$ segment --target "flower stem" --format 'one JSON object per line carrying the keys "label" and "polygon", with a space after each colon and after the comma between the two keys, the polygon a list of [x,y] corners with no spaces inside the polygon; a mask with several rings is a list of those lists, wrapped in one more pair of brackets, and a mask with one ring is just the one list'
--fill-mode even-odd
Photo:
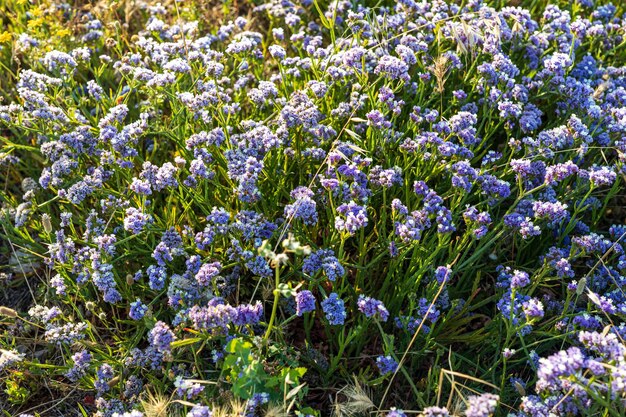
{"label": "flower stem", "polygon": [[278,305],[280,297],[280,293],[278,289],[280,282],[280,267],[281,266],[277,265],[275,271],[275,285],[274,292],[274,301],[271,315],[267,330],[264,336],[263,340],[264,344],[266,344],[273,328],[273,325],[275,321],[278,309]]}

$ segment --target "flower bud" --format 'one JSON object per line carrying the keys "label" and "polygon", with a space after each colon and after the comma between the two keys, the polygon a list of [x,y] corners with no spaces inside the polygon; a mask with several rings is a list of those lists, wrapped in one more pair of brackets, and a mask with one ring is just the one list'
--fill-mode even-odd
{"label": "flower bud", "polygon": [[44,229],[46,233],[51,233],[53,230],[50,216],[46,213],[44,213],[41,217],[41,221]]}
{"label": "flower bud", "polygon": [[18,316],[17,312],[14,310],[8,307],[4,306],[0,306],[0,315],[6,316],[8,317],[17,318]]}

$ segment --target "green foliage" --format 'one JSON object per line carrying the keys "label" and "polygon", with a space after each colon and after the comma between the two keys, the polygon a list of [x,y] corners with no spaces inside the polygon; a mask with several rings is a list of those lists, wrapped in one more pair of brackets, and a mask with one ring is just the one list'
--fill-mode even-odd
{"label": "green foliage", "polygon": [[[253,349],[253,344],[240,338],[234,338],[227,343],[226,354],[223,364],[223,370],[231,381],[233,394],[243,399],[250,399],[256,393],[269,393],[272,400],[276,401],[285,400],[291,400],[294,395],[298,394],[301,399],[303,393],[299,387],[300,379],[307,370],[303,367],[291,368],[287,366],[280,366],[277,371],[267,372],[265,368],[271,366],[267,358],[261,359]],[[291,391],[295,388],[299,388],[296,391]]]}
{"label": "green foliage", "polygon": [[[4,390],[7,396],[7,400],[11,403],[18,405],[26,403],[30,397],[31,393],[28,387],[29,381],[26,374],[22,371],[13,371],[3,382],[5,387]],[[31,385],[32,381],[30,381]]]}

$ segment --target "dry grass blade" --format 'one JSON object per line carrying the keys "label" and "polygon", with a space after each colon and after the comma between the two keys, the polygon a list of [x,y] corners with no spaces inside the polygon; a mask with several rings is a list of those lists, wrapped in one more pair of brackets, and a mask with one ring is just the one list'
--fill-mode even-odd
{"label": "dry grass blade", "polygon": [[336,399],[333,411],[333,415],[337,417],[350,417],[369,414],[368,413],[376,407],[371,398],[371,393],[368,389],[361,386],[356,378],[354,378],[354,383],[348,385],[341,389],[337,394],[346,397],[345,401],[340,402]]}
{"label": "dry grass blade", "polygon": [[445,85],[447,78],[448,71],[449,65],[449,57],[442,55],[434,59],[433,64],[428,68],[436,78],[437,86],[436,90],[441,94],[445,91]]}
{"label": "dry grass blade", "polygon": [[146,417],[169,417],[168,408],[172,402],[171,399],[163,394],[150,390],[146,390],[146,394],[140,401]]}
{"label": "dry grass blade", "polygon": [[289,413],[287,412],[282,404],[273,404],[268,407],[268,408],[264,415],[266,417],[288,417]]}

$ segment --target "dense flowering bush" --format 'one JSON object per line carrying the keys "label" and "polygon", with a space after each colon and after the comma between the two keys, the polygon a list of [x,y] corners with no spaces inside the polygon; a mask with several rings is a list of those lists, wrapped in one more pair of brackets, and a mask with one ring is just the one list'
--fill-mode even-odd
{"label": "dense flowering bush", "polygon": [[185,0],[163,4],[147,1],[79,6],[66,3],[7,2],[7,31],[0,35],[3,101],[0,105],[0,278],[2,282],[0,380],[2,409],[15,415],[58,413],[104,417],[258,415],[407,415],[487,417],[491,415],[529,416],[622,415],[626,412],[626,295],[626,258],[623,184],[626,149],[626,25],[621,6],[598,0],[505,2],[485,1],[401,0],[397,2],[277,0],[223,3],[221,8]]}

